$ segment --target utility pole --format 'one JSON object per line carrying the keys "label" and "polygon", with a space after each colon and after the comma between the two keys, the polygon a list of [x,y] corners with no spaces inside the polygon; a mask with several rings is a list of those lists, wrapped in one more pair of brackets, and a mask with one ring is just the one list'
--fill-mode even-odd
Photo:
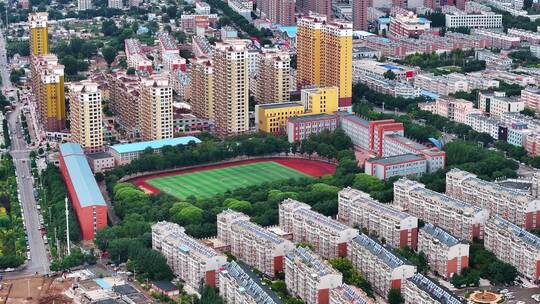
{"label": "utility pole", "polygon": [[69,223],[69,218],[68,203],[68,199],[66,196],[65,201],[65,206],[66,224],[66,230],[67,246],[67,250],[69,256],[71,252],[70,249],[70,242]]}

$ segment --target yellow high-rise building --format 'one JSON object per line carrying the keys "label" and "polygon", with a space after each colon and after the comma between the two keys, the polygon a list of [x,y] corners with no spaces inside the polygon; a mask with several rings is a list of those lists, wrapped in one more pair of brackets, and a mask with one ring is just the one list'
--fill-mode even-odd
{"label": "yellow high-rise building", "polygon": [[323,87],[321,88],[303,89],[301,92],[301,102],[305,109],[305,112],[311,114],[330,114],[338,111],[339,98],[338,93],[339,91],[337,87]]}
{"label": "yellow high-rise building", "polygon": [[101,90],[98,88],[98,84],[89,80],[85,80],[69,85],[70,109],[70,122],[71,140],[81,145],[84,150],[91,153],[102,151],[103,147],[102,98]]}
{"label": "yellow high-rise building", "polygon": [[352,38],[353,26],[351,22],[345,21],[335,20],[327,23],[323,30],[323,39],[324,45],[322,50],[321,81],[321,86],[334,86],[339,88],[339,109],[345,109],[350,108],[352,104]]}
{"label": "yellow high-rise building", "polygon": [[306,86],[321,84],[321,59],[322,31],[323,27],[326,22],[326,16],[322,15],[312,14],[312,15],[300,17],[297,22],[297,88],[300,89]]}
{"label": "yellow high-rise building", "polygon": [[282,102],[286,102],[290,100],[290,55],[285,51],[280,50],[276,48],[263,48],[258,56],[257,65],[255,100],[257,104],[275,103]]}
{"label": "yellow high-rise building", "polygon": [[153,140],[169,138],[173,138],[173,92],[167,76],[159,74],[153,74],[141,79],[140,83],[139,110],[141,138],[145,140]]}
{"label": "yellow high-rise building", "polygon": [[297,87],[300,89],[314,85],[321,86],[336,86],[339,90],[339,108],[343,110],[347,110],[351,107],[352,101],[352,23],[347,21],[339,20],[327,21],[326,16],[314,14],[310,14],[312,15],[300,17],[298,21],[297,44]]}
{"label": "yellow high-rise building", "polygon": [[190,75],[191,77],[191,105],[193,114],[200,118],[207,119],[214,119],[214,65],[212,59],[201,57],[191,61]]}
{"label": "yellow high-rise building", "polygon": [[291,102],[255,105],[255,120],[258,130],[267,133],[280,134],[284,132],[288,119],[292,117],[299,116],[317,114],[330,114],[335,113],[338,109],[338,87],[325,87],[321,88],[303,89],[301,92],[301,103]]}
{"label": "yellow high-rise building", "polygon": [[31,71],[32,79],[32,83],[33,91],[36,96],[37,105],[40,118],[46,131],[56,132],[64,130],[66,126],[66,109],[64,87],[64,66],[58,63],[58,58],[51,54],[32,57]]}
{"label": "yellow high-rise building", "polygon": [[35,56],[48,54],[48,28],[47,24],[48,20],[48,13],[44,12],[38,12],[29,14],[28,19],[30,30],[30,49],[31,55]]}

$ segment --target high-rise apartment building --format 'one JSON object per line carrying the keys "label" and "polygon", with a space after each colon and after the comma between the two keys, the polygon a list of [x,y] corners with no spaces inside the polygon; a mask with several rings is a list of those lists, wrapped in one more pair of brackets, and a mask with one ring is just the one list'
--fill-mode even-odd
{"label": "high-rise apartment building", "polygon": [[286,255],[285,263],[285,282],[289,293],[300,298],[307,304],[329,303],[329,295],[331,290],[342,285],[342,274],[333,268],[328,262],[324,260],[308,248],[299,247]]}
{"label": "high-rise apartment building", "polygon": [[484,244],[486,249],[494,253],[497,258],[514,266],[524,276],[533,281],[537,281],[540,277],[540,238],[533,234],[498,216],[494,216],[486,223]]}
{"label": "high-rise apartment building", "polygon": [[248,64],[246,40],[236,40],[232,39],[216,43],[214,55],[214,106],[215,128],[216,134],[220,137],[243,134],[249,130],[249,83]]}
{"label": "high-rise apartment building", "polygon": [[353,0],[355,1],[351,1],[352,5],[353,25],[354,30],[358,30],[367,31],[368,29],[368,14],[369,0]]}
{"label": "high-rise apartment building", "polygon": [[140,82],[140,76],[133,74],[130,75],[123,71],[119,71],[119,72],[107,74],[107,79],[109,86],[109,97],[111,109],[116,117],[116,120],[123,130],[127,132],[128,136],[133,137],[140,133],[139,123],[140,121],[139,112]]}
{"label": "high-rise apartment building", "polygon": [[365,279],[371,283],[375,292],[386,298],[390,289],[394,288],[399,289],[405,281],[416,273],[416,266],[411,265],[406,260],[401,257],[396,255],[392,251],[375,240],[364,234],[361,234],[349,242],[350,252],[349,258],[354,266],[362,275]]}
{"label": "high-rise apartment building", "polygon": [[460,241],[456,238],[441,228],[428,223],[420,229],[418,237],[418,252],[423,252],[425,255],[432,271],[441,276],[449,280],[454,274],[460,275],[464,269],[468,267],[469,255],[469,245],[465,242]]}
{"label": "high-rise apartment building", "polygon": [[70,112],[70,122],[71,140],[81,145],[84,150],[91,153],[103,150],[103,133],[102,110],[102,95],[97,83],[87,80],[73,83],[69,86]]}
{"label": "high-rise apartment building", "polygon": [[123,9],[123,1],[121,0],[108,0],[108,7],[110,8],[119,9]]}
{"label": "high-rise apartment building", "polygon": [[78,10],[81,11],[88,10],[93,8],[91,0],[79,0],[77,1],[78,5]]}
{"label": "high-rise apartment building", "polygon": [[31,70],[31,84],[36,98],[39,117],[46,131],[56,132],[64,130],[66,126],[66,108],[64,86],[64,66],[59,64],[58,58],[52,54],[32,56]]}
{"label": "high-rise apartment building", "polygon": [[191,105],[193,114],[200,118],[207,119],[214,119],[214,64],[212,60],[206,57],[200,57],[190,61],[191,63],[190,71],[191,79]]}
{"label": "high-rise apartment building", "polygon": [[226,303],[260,304],[281,304],[284,302],[252,271],[250,267],[244,264],[233,261],[227,263],[219,273],[219,293]]}
{"label": "high-rise apartment building", "polygon": [[402,289],[402,294],[405,304],[436,304],[440,303],[451,304],[464,304],[468,302],[461,299],[450,291],[433,280],[417,272],[417,274],[405,281],[405,283]]}
{"label": "high-rise apartment building", "polygon": [[262,16],[268,18],[272,23],[276,23],[285,26],[291,26],[295,25],[295,14],[296,0],[263,0],[258,2],[257,3],[257,8],[261,13]]}
{"label": "high-rise apartment building", "polygon": [[168,76],[154,74],[147,77],[142,78],[140,82],[140,124],[141,138],[145,140],[151,140],[169,138],[173,137],[173,105],[172,87],[170,86]]}
{"label": "high-rise apartment building", "polygon": [[218,240],[230,247],[230,251],[233,255],[247,264],[259,270],[269,276],[274,276],[276,273],[284,271],[284,255],[294,249],[294,245],[291,241],[286,240],[256,224],[250,222],[249,217],[242,213],[228,209],[217,215],[217,234]]}
{"label": "high-rise apartment building", "polygon": [[320,86],[336,86],[339,90],[339,107],[342,109],[349,109],[352,103],[352,23],[341,20],[328,21],[324,15],[312,14],[312,15],[300,17],[298,21],[297,46],[297,58],[298,63],[297,86],[299,89],[307,86],[319,85]]}
{"label": "high-rise apartment building", "polygon": [[312,13],[319,14],[329,19],[331,19],[333,15],[332,8],[332,0],[300,0],[296,2],[297,11],[305,15]]}
{"label": "high-rise apartment building", "polygon": [[340,191],[338,195],[338,219],[350,226],[358,225],[361,228],[367,229],[368,232],[377,235],[377,237],[385,239],[386,243],[393,247],[407,247],[416,250],[418,229],[418,218],[398,210],[392,206],[387,204],[383,204],[373,199],[366,193],[362,191],[348,187]]}
{"label": "high-rise apartment building", "polygon": [[30,29],[30,54],[35,56],[48,54],[48,12],[36,12],[28,15],[28,21]]}
{"label": "high-rise apartment building", "polygon": [[351,239],[358,235],[358,230],[351,228],[312,210],[310,205],[291,199],[286,199],[279,205],[279,225],[282,230],[288,233],[292,233],[294,243],[306,242],[312,245],[316,253],[327,259],[339,257],[345,257],[348,255],[347,244]]}
{"label": "high-rise apartment building", "polygon": [[394,183],[394,203],[404,209],[404,211],[425,221],[441,227],[459,239],[468,240],[472,240],[474,237],[483,238],[485,224],[489,217],[489,211],[437,192],[425,188],[424,184],[403,178]]}
{"label": "high-rise apartment building", "polygon": [[165,257],[167,262],[174,274],[192,288],[197,291],[200,286],[201,281],[210,286],[218,287],[219,279],[218,273],[227,262],[226,256],[220,254],[213,249],[194,239],[187,235],[184,228],[174,223],[161,221],[152,226],[152,248],[162,253]]}
{"label": "high-rise apartment building", "polygon": [[291,77],[290,72],[290,56],[287,51],[282,51],[276,48],[270,49],[264,47],[258,55],[258,66],[256,74],[257,85],[256,83],[255,101],[259,104],[286,102],[290,100],[290,81]]}
{"label": "high-rise apartment building", "polygon": [[510,221],[519,226],[529,229],[540,226],[540,201],[530,195],[504,187],[495,183],[482,180],[475,175],[471,173],[457,169],[453,169],[446,174],[446,193],[451,197],[462,200],[480,208],[488,210],[493,214],[496,214]]}

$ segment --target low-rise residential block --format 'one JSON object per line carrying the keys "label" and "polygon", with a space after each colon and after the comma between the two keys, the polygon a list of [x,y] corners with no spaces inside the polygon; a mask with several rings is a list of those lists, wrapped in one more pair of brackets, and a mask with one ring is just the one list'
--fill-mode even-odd
{"label": "low-rise residential block", "polygon": [[420,273],[417,273],[406,281],[402,290],[402,294],[405,304],[438,304],[442,303],[447,304],[464,304],[468,302],[462,300],[456,295],[446,288],[440,285],[436,282]]}
{"label": "low-rise residential block", "polygon": [[460,275],[464,269],[468,267],[469,259],[469,245],[465,242],[460,241],[449,233],[443,229],[427,222],[419,231],[418,236],[418,252],[424,252],[431,270],[437,274],[449,280],[454,274]]}
{"label": "low-rise residential block", "polygon": [[345,257],[348,255],[347,244],[351,239],[358,235],[358,230],[349,227],[337,221],[311,210],[311,206],[301,202],[291,199],[285,199],[279,206],[279,225],[281,229],[287,233],[292,233],[294,243],[302,242],[306,242],[312,245],[316,253],[327,259],[339,257]]}
{"label": "low-rise residential block", "polygon": [[358,225],[359,227],[367,230],[370,234],[374,234],[378,237],[385,240],[386,243],[393,247],[403,247],[407,246],[415,250],[417,245],[418,223],[418,218],[398,210],[391,205],[381,203],[373,199],[366,193],[362,191],[348,187],[340,191],[338,195],[338,219],[350,226]]}
{"label": "low-rise residential block", "polygon": [[174,223],[161,221],[152,226],[152,248],[162,253],[165,257],[174,274],[195,290],[199,288],[201,281],[208,285],[218,287],[218,274],[221,268],[226,264],[227,260],[226,256],[220,254],[213,249],[186,234],[184,228]]}
{"label": "low-rise residential block", "polygon": [[386,298],[390,289],[395,288],[400,289],[406,280],[411,277],[416,273],[416,267],[410,264],[401,257],[396,255],[392,251],[375,240],[364,234],[361,234],[350,241],[350,259],[353,265],[361,274],[364,278],[372,284],[373,290],[381,296]]}
{"label": "low-rise residential block", "polygon": [[483,237],[485,223],[489,217],[489,211],[480,208],[474,205],[428,189],[422,184],[418,182],[402,178],[394,183],[394,204],[400,206],[404,211],[425,221],[441,227],[460,239],[471,240],[476,237],[481,238]]}
{"label": "low-rise residential block", "polygon": [[225,245],[230,247],[230,253],[250,266],[255,268],[269,276],[273,276],[279,272],[283,272],[284,268],[284,257],[286,253],[294,249],[294,244],[288,240],[284,239],[256,224],[251,222],[248,216],[242,213],[228,209],[217,215],[217,239]]}

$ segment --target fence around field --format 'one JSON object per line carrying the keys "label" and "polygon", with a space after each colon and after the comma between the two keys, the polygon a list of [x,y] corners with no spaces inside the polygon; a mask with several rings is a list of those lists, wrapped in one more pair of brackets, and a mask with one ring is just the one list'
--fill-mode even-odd
{"label": "fence around field", "polygon": [[133,179],[144,177],[150,175],[156,175],[174,172],[176,171],[193,169],[211,166],[238,162],[241,161],[263,159],[298,159],[318,161],[330,164],[337,165],[337,160],[318,156],[316,155],[298,154],[294,154],[278,153],[280,154],[275,154],[259,156],[241,156],[221,161],[199,164],[190,166],[176,167],[168,169],[162,170],[152,171],[148,171],[131,174],[120,178],[118,182],[127,182]]}

